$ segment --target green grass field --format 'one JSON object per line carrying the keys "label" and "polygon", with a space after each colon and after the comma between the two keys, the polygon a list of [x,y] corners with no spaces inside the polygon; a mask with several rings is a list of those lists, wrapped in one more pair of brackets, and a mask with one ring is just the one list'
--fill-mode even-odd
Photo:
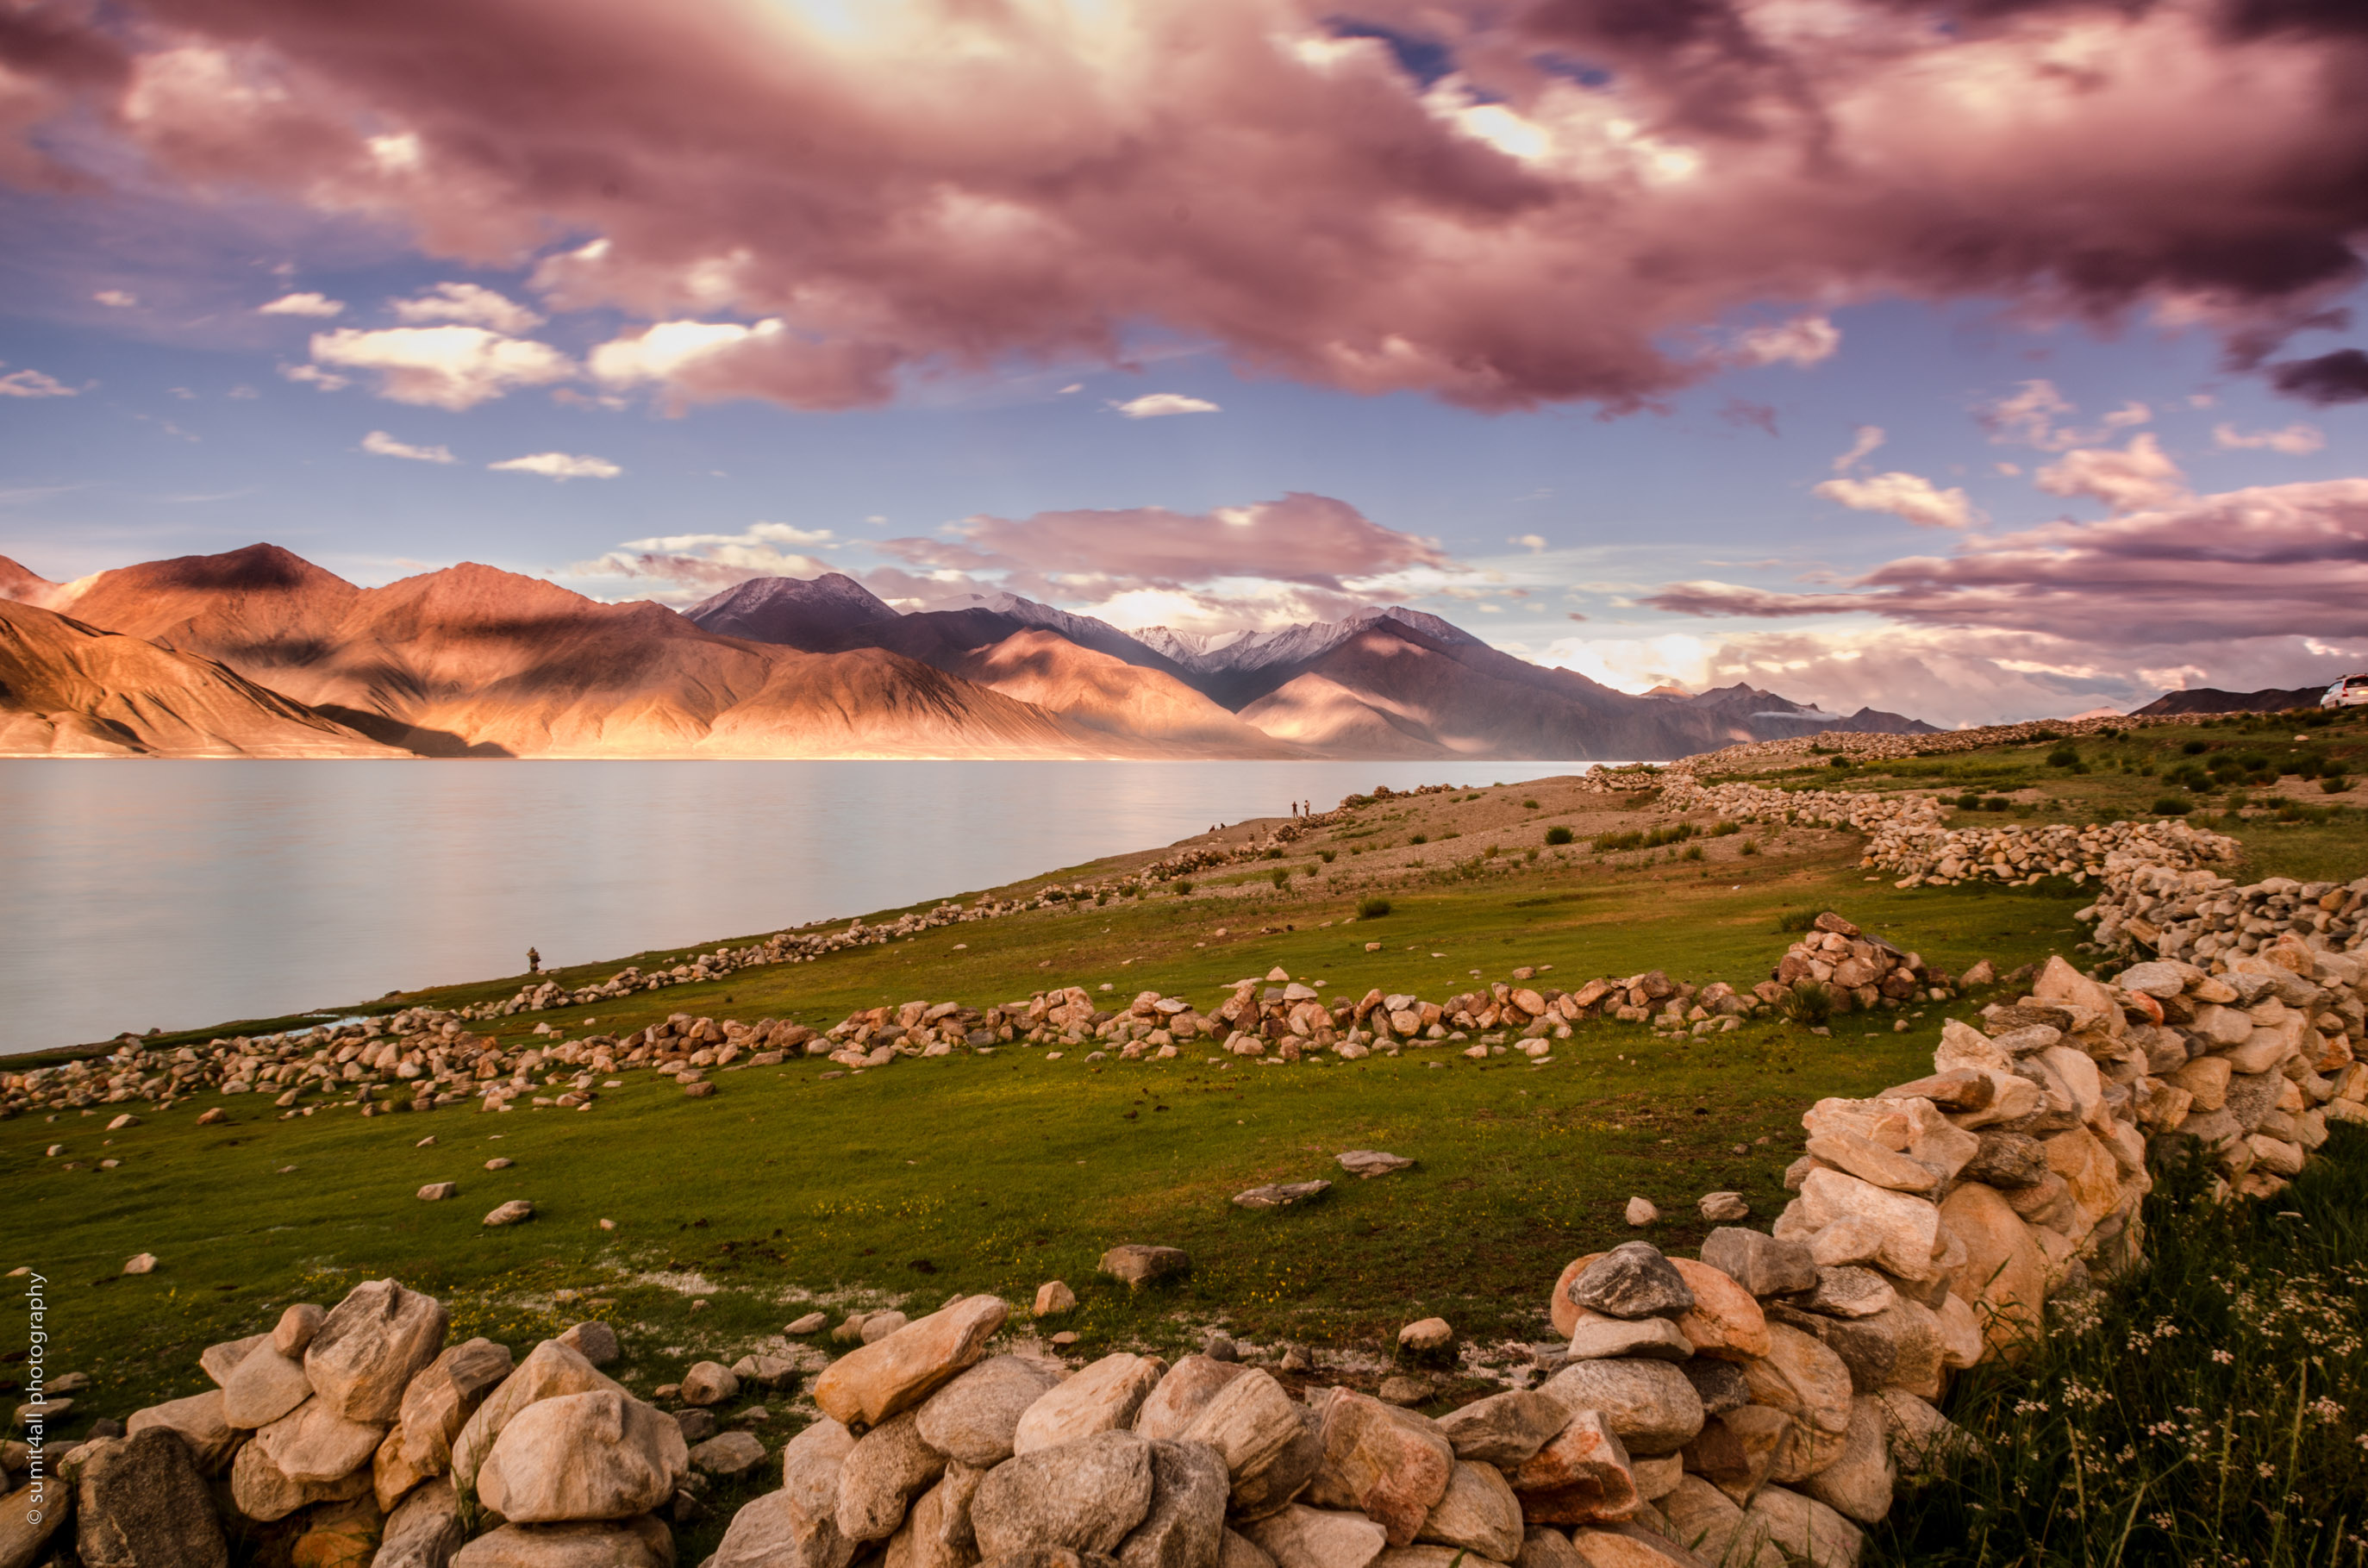
{"label": "green grass field", "polygon": [[[809,1302],[933,1309],[952,1292],[995,1291],[1022,1305],[1045,1278],[1076,1288],[1080,1353],[1141,1344],[1173,1351],[1216,1324],[1250,1342],[1311,1346],[1323,1381],[1373,1381],[1399,1324],[1437,1312],[1484,1346],[1544,1338],[1544,1292],[1567,1259],[1630,1235],[1620,1211],[1633,1194],[1661,1206],[1654,1241],[1690,1248],[1702,1192],[1734,1187],[1772,1218],[1804,1108],[1820,1096],[1861,1094],[1927,1071],[1944,1013],[1970,1014],[1981,995],[1916,1013],[1839,1017],[1828,1039],[1772,1019],[1686,1043],[1622,1024],[1586,1024],[1541,1068],[1516,1054],[1475,1063],[1446,1050],[1283,1066],[1084,1060],[1010,1048],[826,1078],[821,1059],[719,1072],[703,1101],[638,1072],[588,1111],[450,1109],[365,1119],[347,1109],[285,1121],[260,1097],[190,1100],[109,1136],[104,1112],[0,1122],[0,1256],[50,1278],[51,1369],[95,1377],[77,1415],[116,1415],[203,1386],[195,1358],[206,1342],[262,1330],[291,1301],[333,1301],[359,1279],[391,1275],[448,1301],[457,1335],[485,1334],[523,1350],[582,1315],[614,1321],[628,1351],[620,1380],[643,1393],[699,1360],[756,1349]],[[1222,984],[1278,967],[1337,994],[1404,989],[1435,999],[1527,965],[1562,984],[1656,967],[1692,982],[1759,980],[1788,945],[1782,917],[1830,907],[1951,971],[1987,956],[2003,971],[2073,947],[2082,892],[2067,886],[1897,890],[1861,869],[1849,835],[1768,829],[1644,852],[1592,854],[1588,835],[1603,820],[1651,826],[1648,812],[1585,815],[1543,782],[1457,797],[1292,847],[1289,892],[1263,881],[1009,917],[591,1008],[504,1020],[506,1038],[546,1017],[573,1033],[626,1031],[671,1013],[831,1023],[853,1008],[919,998],[992,1004],[1068,983],[1214,1000]],[[2355,875],[2368,865],[2368,815],[2344,809],[2322,821],[2231,820],[2253,860],[2240,874]],[[2088,817],[2157,781],[2099,767],[2076,775],[2015,751],[1985,761],[2038,812]],[[1182,1245],[1197,1261],[1189,1281],[1133,1297],[1091,1272],[1103,1249],[1126,1240]],[[1338,1184],[1317,1206],[1257,1214],[1227,1201],[1253,1184],[1322,1176]],[[1346,1180],[1332,1157],[1355,1147],[1414,1155],[1415,1169],[1374,1181]],[[513,977],[370,1005],[455,1004],[510,994]],[[489,1232],[481,1216],[511,1197],[534,1200],[535,1221]],[[1527,857],[1556,820],[1586,828],[1567,853]],[[1939,786],[1853,768],[1850,787]],[[1376,888],[1392,901],[1387,916],[1344,924]],[[420,1203],[417,1187],[457,1180],[458,1201]],[[151,1276],[118,1272],[142,1250],[162,1259]],[[230,1125],[195,1126],[206,1105],[231,1108]],[[598,979],[651,953],[566,973]]]}

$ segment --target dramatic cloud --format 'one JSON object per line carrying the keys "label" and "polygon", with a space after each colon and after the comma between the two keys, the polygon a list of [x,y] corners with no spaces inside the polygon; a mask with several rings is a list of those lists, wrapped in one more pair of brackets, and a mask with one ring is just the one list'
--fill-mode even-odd
{"label": "dramatic cloud", "polygon": [[405,443],[382,431],[372,430],[365,436],[360,444],[362,449],[372,454],[438,464],[452,464],[457,460],[449,449],[441,445],[423,447]]}
{"label": "dramatic cloud", "polygon": [[1976,517],[1971,502],[1962,488],[1941,489],[1921,476],[1895,471],[1862,479],[1839,477],[1817,483],[1813,493],[1854,509],[1889,513],[1923,527],[1966,528]]}
{"label": "dramatic cloud", "polygon": [[2033,479],[2038,488],[2059,496],[2087,495],[2102,501],[2119,513],[2170,505],[2187,494],[2183,473],[2160,449],[2152,435],[2139,435],[2122,449],[2076,449],[2066,452],[2059,460],[2040,470]]}
{"label": "dramatic cloud", "polygon": [[513,336],[531,330],[544,322],[544,316],[491,290],[472,283],[449,281],[438,284],[425,295],[412,299],[389,301],[396,319],[406,324],[446,322],[484,327]]}
{"label": "dramatic cloud", "polygon": [[346,309],[344,302],[329,299],[320,292],[307,291],[286,294],[257,307],[257,313],[321,318],[336,317]]}
{"label": "dramatic cloud", "polygon": [[2328,405],[2368,400],[2368,355],[2356,348],[2344,348],[2313,358],[2285,362],[2272,368],[2271,382],[2280,392],[2316,404]]}
{"label": "dramatic cloud", "polygon": [[1132,589],[1183,590],[1228,579],[1259,579],[1343,593],[1349,582],[1422,567],[1447,570],[1454,564],[1433,541],[1383,528],[1343,501],[1293,492],[1278,500],[1189,515],[1159,507],[1045,512],[1019,520],[981,516],[952,526],[946,540],[904,539],[884,541],[879,549],[916,565],[961,571],[1016,570],[1058,576],[1098,597]]}
{"label": "dramatic cloud", "polygon": [[[807,408],[880,403],[912,379],[1084,360],[1129,365],[1148,338],[1210,347],[1239,369],[1362,392],[1418,391],[1486,410],[1577,400],[1633,410],[1736,364],[1815,364],[1832,349],[1829,312],[1877,298],[2001,301],[2035,318],[2112,324],[2150,308],[2220,335],[2250,364],[2363,275],[2351,242],[2368,222],[2368,38],[2346,6],[2244,0],[1374,0],[1346,20],[1314,0],[1018,0],[926,6],[417,0],[393,27],[373,7],[280,0],[127,0],[43,7],[16,21],[0,90],[0,179],[87,186],[130,165],[201,194],[257,192],[410,228],[425,253],[477,265],[516,265],[572,236],[534,275],[546,309],[616,309],[635,322],[781,323],[642,377],[667,398],[764,397]],[[2280,367],[2278,383],[2304,397],[2368,396],[2368,366],[2330,357]]]}
{"label": "dramatic cloud", "polygon": [[569,454],[553,451],[529,455],[487,464],[491,471],[531,473],[561,481],[577,478],[613,478],[624,472],[619,465],[596,456]]}
{"label": "dramatic cloud", "polygon": [[1161,392],[1143,395],[1128,402],[1112,404],[1113,410],[1130,420],[1202,413],[1221,412],[1220,404],[1184,394]]}
{"label": "dramatic cloud", "polygon": [[64,385],[47,374],[32,369],[24,369],[0,376],[0,397],[35,399],[75,396],[79,390]]}
{"label": "dramatic cloud", "polygon": [[2323,433],[2315,426],[2297,423],[2279,431],[2241,432],[2229,423],[2221,423],[2213,429],[2215,444],[2223,449],[2265,449],[2287,455],[2306,455],[2322,449],[2326,444]]}
{"label": "dramatic cloud", "polygon": [[1714,582],[1675,584],[1644,600],[1653,608],[1698,616],[1805,617],[1863,613],[1933,628],[2011,631],[2123,650],[2163,649],[2264,638],[2314,637],[2333,643],[2368,634],[2368,478],[2236,490],[2094,523],[2057,523],[1999,538],[1970,540],[1951,557],[1909,557],[1888,563],[1831,592],[1783,593]]}
{"label": "dramatic cloud", "polygon": [[573,377],[577,369],[563,353],[541,342],[510,337],[476,326],[448,325],[432,327],[404,327],[370,331],[349,328],[313,335],[310,353],[316,363],[381,372],[381,395],[393,401],[459,411],[498,397],[518,387],[548,384]]}

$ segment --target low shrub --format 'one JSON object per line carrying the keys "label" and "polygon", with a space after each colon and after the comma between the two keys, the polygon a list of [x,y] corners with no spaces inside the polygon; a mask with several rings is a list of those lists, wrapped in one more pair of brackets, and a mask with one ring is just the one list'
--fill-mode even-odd
{"label": "low shrub", "polygon": [[1410,836],[1409,843],[1415,846],[1420,846],[1428,843],[1429,839],[1426,834],[1417,833]]}
{"label": "low shrub", "polygon": [[1326,864],[1330,864],[1334,862],[1337,857],[1338,850],[1327,848],[1319,852],[1319,858]]}
{"label": "low shrub", "polygon": [[1705,858],[1705,852],[1702,846],[1699,843],[1690,845],[1678,854],[1678,858],[1689,861],[1700,861]]}
{"label": "low shrub", "polygon": [[1178,881],[1173,884],[1175,892],[1179,895],[1188,895],[1191,893],[1195,885],[1193,881],[1188,879]]}
{"label": "low shrub", "polygon": [[1961,810],[1978,810],[1982,804],[1982,796],[1977,792],[1969,790],[1959,795],[1954,801],[1954,805]]}
{"label": "low shrub", "polygon": [[1291,869],[1287,867],[1278,867],[1271,874],[1272,884],[1279,890],[1288,888],[1291,877]]}
{"label": "low shrub", "polygon": [[2192,808],[2189,801],[2177,797],[2165,796],[2156,800],[2151,809],[2153,813],[2159,816],[2183,816],[2189,813]]}
{"label": "low shrub", "polygon": [[1544,842],[1550,846],[1568,845],[1574,841],[1574,832],[1569,826],[1558,824],[1548,828],[1544,835]]}
{"label": "low shrub", "polygon": [[2078,764],[2080,760],[2078,751],[2069,745],[2061,745],[2050,753],[2046,759],[2048,766],[2056,767],[2068,768]]}
{"label": "low shrub", "polygon": [[1834,994],[1826,984],[1814,981],[1805,980],[1794,983],[1780,1005],[1780,1012],[1790,1021],[1806,1027],[1818,1027],[1826,1024],[1835,1012]]}
{"label": "low shrub", "polygon": [[1794,934],[1807,932],[1815,927],[1816,912],[1802,910],[1795,910],[1781,913],[1775,923],[1775,929],[1778,934]]}
{"label": "low shrub", "polygon": [[1995,812],[2002,812],[2010,809],[2012,802],[2006,797],[1994,795],[1982,799],[1981,805],[1983,810]]}
{"label": "low shrub", "polygon": [[1533,810],[1540,810],[1540,802],[1533,799],[1524,799],[1521,803],[1525,809]]}
{"label": "low shrub", "polygon": [[1358,907],[1358,918],[1369,920],[1384,917],[1392,912],[1392,904],[1388,899],[1377,897],[1368,897],[1360,902]]}
{"label": "low shrub", "polygon": [[1760,852],[1759,841],[1755,838],[1747,838],[1740,846],[1738,853],[1744,856],[1758,856]]}

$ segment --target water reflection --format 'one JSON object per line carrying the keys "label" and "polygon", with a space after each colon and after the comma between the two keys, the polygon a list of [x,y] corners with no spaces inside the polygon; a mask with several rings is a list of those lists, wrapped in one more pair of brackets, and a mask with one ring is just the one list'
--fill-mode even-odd
{"label": "water reflection", "polygon": [[520,971],[530,943],[552,967],[759,932],[987,887],[1313,801],[1321,809],[1372,785],[1514,782],[1584,769],[1568,763],[551,762],[520,764],[0,761],[0,1051],[38,1049],[156,1025],[170,1028],[347,1004],[387,992]]}

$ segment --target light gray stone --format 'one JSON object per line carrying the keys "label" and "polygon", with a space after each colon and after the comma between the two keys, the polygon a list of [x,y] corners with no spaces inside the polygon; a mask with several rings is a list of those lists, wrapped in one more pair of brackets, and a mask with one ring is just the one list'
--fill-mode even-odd
{"label": "light gray stone", "polygon": [[487,1392],[450,1445],[450,1470],[457,1486],[464,1492],[475,1486],[478,1468],[507,1424],[529,1405],[550,1398],[604,1390],[624,1394],[622,1388],[594,1368],[576,1351],[552,1339],[538,1345],[509,1376]]}
{"label": "light gray stone", "polygon": [[302,1363],[270,1349],[266,1335],[256,1347],[240,1358],[223,1384],[223,1418],[228,1425],[240,1429],[256,1429],[275,1423],[313,1397],[314,1392]]}
{"label": "light gray stone", "polygon": [[1888,1450],[1885,1413],[1879,1398],[1861,1393],[1853,1398],[1851,1415],[1839,1458],[1799,1484],[1805,1494],[1861,1525],[1876,1524],[1886,1516],[1894,1498],[1896,1472]]}
{"label": "light gray stone", "polygon": [[917,1409],[917,1426],[921,1439],[940,1453],[969,1466],[985,1471],[1012,1456],[1014,1438],[1022,1415],[1060,1382],[1058,1377],[1045,1366],[1008,1355],[990,1358],[967,1369],[926,1400]]}
{"label": "light gray stone", "polygon": [[1449,1441],[1457,1459],[1489,1463],[1508,1471],[1526,1461],[1568,1424],[1570,1413],[1556,1402],[1532,1391],[1516,1390],[1481,1399],[1440,1417],[1435,1424]]}
{"label": "light gray stone", "polygon": [[701,1361],[693,1365],[685,1374],[680,1386],[680,1396],[686,1403],[697,1406],[712,1406],[737,1397],[740,1392],[740,1381],[728,1366],[713,1361]]}
{"label": "light gray stone", "polygon": [[1153,1485],[1150,1507],[1142,1522],[1121,1541],[1115,1554],[1123,1568],[1219,1568],[1230,1483],[1225,1463],[1216,1450],[1202,1443],[1180,1439],[1161,1439],[1149,1442]]}
{"label": "light gray stone", "polygon": [[1509,1562],[1520,1551],[1523,1528],[1522,1509],[1504,1474],[1491,1464],[1461,1460],[1455,1462],[1445,1494],[1430,1510],[1416,1538],[1417,1541],[1465,1549],[1499,1562]]}
{"label": "light gray stone", "polygon": [[538,1401],[518,1413],[501,1431],[476,1476],[478,1494],[487,1506],[515,1524],[622,1519],[648,1512],[671,1499],[688,1471],[688,1449],[675,1423],[650,1406],[615,1391],[602,1390]]}
{"label": "light gray stone", "polygon": [[917,1413],[908,1411],[878,1425],[853,1444],[839,1471],[836,1518],[840,1534],[855,1543],[887,1540],[902,1523],[911,1499],[936,1483],[945,1471],[946,1457],[922,1440],[917,1429]]}
{"label": "light gray stone", "polygon": [[1104,1357],[1040,1396],[1023,1414],[1014,1431],[1013,1452],[1023,1456],[1036,1449],[1061,1446],[1093,1433],[1126,1428],[1166,1371],[1165,1364],[1155,1358],[1121,1352]]}
{"label": "light gray stone", "polygon": [[323,1308],[313,1303],[298,1303],[285,1309],[271,1334],[271,1347],[284,1358],[301,1358],[321,1328],[326,1315]]}
{"label": "light gray stone", "polygon": [[384,1424],[396,1418],[408,1382],[434,1360],[443,1346],[449,1320],[443,1305],[431,1297],[406,1290],[391,1278],[359,1284],[325,1316],[303,1354],[304,1371],[315,1392],[340,1415],[352,1421]]}
{"label": "light gray stone", "polygon": [[689,1463],[700,1471],[729,1479],[745,1473],[765,1460],[766,1453],[763,1441],[749,1432],[734,1430],[713,1437],[689,1449]]}
{"label": "light gray stone", "polygon": [[447,1568],[466,1538],[456,1494],[449,1480],[438,1476],[416,1487],[388,1515],[378,1553],[370,1560],[370,1568]]}
{"label": "light gray stone", "polygon": [[1044,1547],[1105,1554],[1114,1551],[1149,1513],[1154,1483],[1150,1444],[1133,1432],[1100,1430],[1064,1444],[1021,1452],[989,1472],[972,1501],[971,1518],[982,1558],[989,1561],[1025,1550]]}
{"label": "light gray stone", "polygon": [[452,1560],[451,1568],[676,1568],[671,1532],[656,1518],[646,1516],[613,1523],[508,1524],[468,1542]]}
{"label": "light gray stone", "polygon": [[224,1395],[218,1388],[134,1413],[127,1422],[127,1435],[135,1436],[151,1426],[167,1426],[181,1435],[199,1472],[207,1476],[218,1475],[226,1468],[243,1434],[228,1425],[223,1412]]}
{"label": "light gray stone", "polygon": [[1732,1278],[1755,1298],[1814,1289],[1817,1278],[1817,1265],[1805,1244],[1780,1240],[1763,1233],[1741,1228],[1724,1228],[1713,1231],[1701,1248],[1701,1260]]}
{"label": "light gray stone", "polygon": [[1136,1414],[1134,1430],[1152,1440],[1180,1437],[1203,1407],[1227,1384],[1246,1374],[1249,1369],[1232,1359],[1231,1341],[1226,1341],[1226,1358],[1196,1353],[1183,1358],[1165,1375]]}
{"label": "light gray stone", "polygon": [[951,1460],[940,1479],[915,1502],[903,1526],[889,1540],[883,1568],[970,1568],[980,1561],[968,1509],[985,1471]]}
{"label": "light gray stone", "polygon": [[1611,1429],[1633,1453],[1656,1455],[1678,1451],[1700,1431],[1705,1418],[1701,1399],[1682,1371],[1669,1362],[1625,1359],[1573,1362],[1546,1381],[1538,1392],[1573,1413],[1591,1409],[1602,1412]]}
{"label": "light gray stone", "polygon": [[1369,1568],[1388,1544],[1382,1527],[1360,1513],[1319,1509],[1295,1504],[1246,1527],[1248,1537],[1281,1568]]}
{"label": "light gray stone", "polygon": [[1633,1357],[1672,1361],[1689,1359],[1693,1352],[1692,1341],[1668,1317],[1622,1319],[1584,1312],[1575,1327],[1567,1353],[1575,1360],[1598,1359]]}
{"label": "light gray stone", "polygon": [[605,1367],[621,1358],[621,1346],[611,1325],[599,1320],[588,1320],[574,1324],[558,1336],[559,1342],[575,1349],[595,1367]]}
{"label": "light gray stone", "polygon": [[383,1425],[348,1420],[324,1398],[316,1397],[257,1433],[255,1439],[283,1474],[299,1483],[331,1483],[368,1466],[387,1429]]}

